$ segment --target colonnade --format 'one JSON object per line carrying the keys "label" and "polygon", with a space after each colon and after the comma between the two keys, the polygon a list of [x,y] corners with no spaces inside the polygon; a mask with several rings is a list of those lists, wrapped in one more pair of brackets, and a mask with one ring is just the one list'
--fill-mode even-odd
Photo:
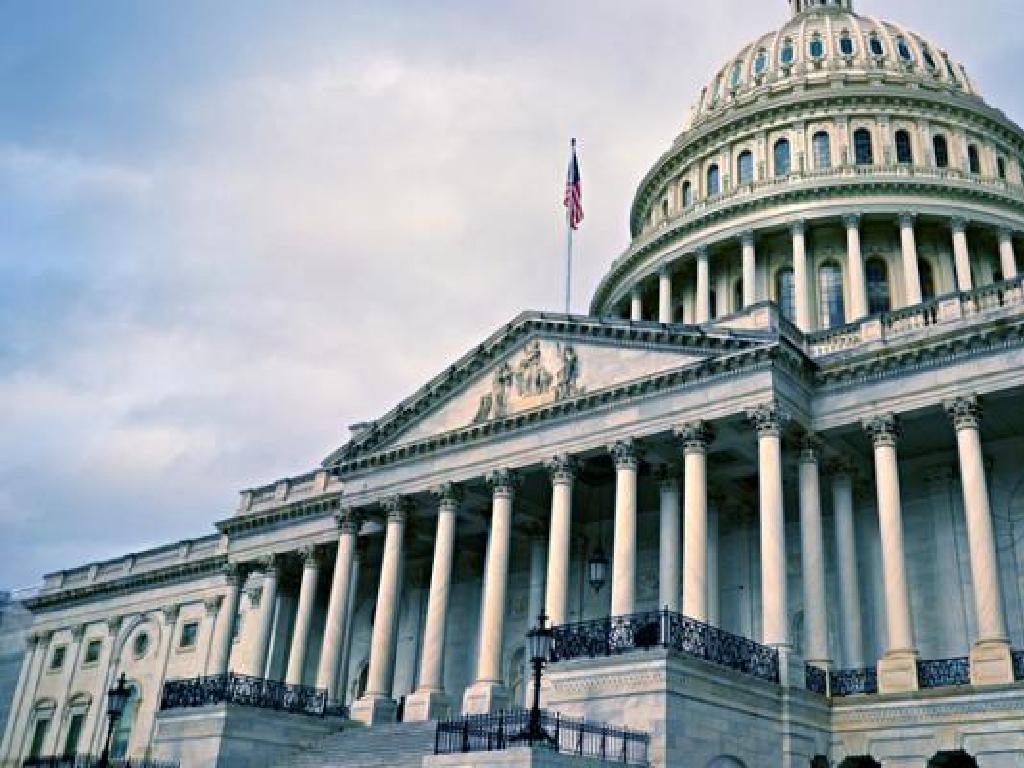
{"label": "colonnade", "polygon": [[[813,306],[817,287],[808,263],[807,233],[810,222],[800,219],[789,223],[794,287],[793,323],[805,333],[815,330]],[[849,298],[845,307],[845,322],[852,323],[867,317],[870,309],[861,234],[862,218],[860,214],[847,214],[841,219],[846,235],[845,271]],[[896,214],[904,289],[904,307],[920,304],[923,299],[917,238],[918,215],[908,211]],[[695,325],[713,321],[711,301],[712,281],[709,247],[703,245],[691,255],[696,268],[692,281],[693,298],[692,321]],[[964,217],[952,217],[948,220],[957,291],[967,292],[975,287],[971,269],[972,260],[967,232],[969,223]],[[770,296],[759,296],[756,285],[757,263],[757,233],[750,229],[740,234],[738,239],[743,310]],[[658,270],[657,318],[660,323],[676,322],[676,277],[668,263]],[[1014,230],[1002,226],[997,232],[1000,270],[1003,280],[1015,279],[1018,275]],[[645,320],[644,289],[642,282],[637,282],[630,293],[630,320]],[[721,308],[724,297],[718,297]]]}

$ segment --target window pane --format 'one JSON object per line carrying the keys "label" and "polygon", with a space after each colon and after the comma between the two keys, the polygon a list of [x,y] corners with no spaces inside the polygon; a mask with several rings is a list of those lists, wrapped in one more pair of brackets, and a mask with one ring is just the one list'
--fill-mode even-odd
{"label": "window pane", "polygon": [[794,59],[794,49],[791,42],[787,41],[781,51],[781,55],[780,57],[782,64],[787,65],[792,63]]}
{"label": "window pane", "polygon": [[978,150],[975,145],[970,145],[968,149],[969,164],[970,172],[974,174],[980,174],[981,170],[980,165],[980,158]]}
{"label": "window pane", "polygon": [[869,306],[869,313],[874,314],[890,311],[890,296],[886,265],[881,259],[875,258],[867,261],[865,268],[867,282]]}
{"label": "window pane", "polygon": [[852,37],[847,34],[840,39],[840,51],[845,56],[853,55],[854,51],[854,45]]}
{"label": "window pane", "polygon": [[948,148],[946,140],[943,136],[934,136],[933,143],[935,155],[935,161],[938,168],[947,168],[949,164]]}
{"label": "window pane", "polygon": [[50,719],[38,719],[33,730],[33,736],[28,756],[31,760],[40,757],[50,722]]}
{"label": "window pane", "polygon": [[819,38],[814,38],[810,43],[809,50],[812,58],[819,59],[824,56],[824,46],[823,41]]}
{"label": "window pane", "polygon": [[825,264],[819,271],[819,314],[821,326],[827,329],[842,325],[845,321],[845,314],[843,293],[842,274],[840,267],[835,264]]}
{"label": "window pane", "polygon": [[759,75],[763,73],[767,66],[767,52],[762,49],[758,53],[754,63],[754,71],[755,75]]}
{"label": "window pane", "polygon": [[713,165],[708,169],[707,180],[707,191],[709,196],[715,196],[720,194],[720,175],[718,165]]}
{"label": "window pane", "polygon": [[884,53],[884,47],[880,39],[876,37],[871,37],[869,45],[871,53],[875,56],[882,56]]}
{"label": "window pane", "polygon": [[75,756],[78,752],[78,747],[84,722],[84,714],[74,714],[71,719],[68,730],[63,753],[65,757],[70,757]]}
{"label": "window pane", "polygon": [[738,156],[738,175],[740,184],[745,184],[752,183],[754,179],[754,169],[753,156],[751,152],[745,151]]}
{"label": "window pane", "polygon": [[831,167],[830,136],[824,132],[819,132],[813,136],[813,147],[815,163],[815,167],[819,169],[826,169]]}
{"label": "window pane", "polygon": [[690,182],[684,182],[682,189],[682,193],[683,207],[689,207],[692,203],[692,187]]}
{"label": "window pane", "polygon": [[792,269],[786,268],[778,272],[776,278],[776,295],[781,314],[788,320],[793,321],[795,317],[795,294],[794,277]]}
{"label": "window pane", "polygon": [[898,130],[895,136],[896,143],[897,163],[911,164],[913,161],[913,155],[911,142],[909,133],[904,130]]}
{"label": "window pane", "polygon": [[786,139],[782,139],[776,143],[774,151],[775,167],[775,173],[776,177],[788,175],[791,169],[790,142]]}
{"label": "window pane", "polygon": [[855,160],[858,165],[868,165],[873,164],[873,151],[871,135],[868,130],[863,128],[857,130],[854,135]]}

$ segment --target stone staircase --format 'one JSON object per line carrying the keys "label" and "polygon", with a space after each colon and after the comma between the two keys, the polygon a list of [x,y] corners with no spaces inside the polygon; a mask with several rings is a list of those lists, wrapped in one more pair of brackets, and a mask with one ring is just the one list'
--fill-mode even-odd
{"label": "stone staircase", "polygon": [[433,754],[435,739],[435,722],[420,723],[401,723],[376,726],[372,728],[353,726],[327,737],[318,744],[289,756],[276,764],[281,768],[421,768],[423,757]]}

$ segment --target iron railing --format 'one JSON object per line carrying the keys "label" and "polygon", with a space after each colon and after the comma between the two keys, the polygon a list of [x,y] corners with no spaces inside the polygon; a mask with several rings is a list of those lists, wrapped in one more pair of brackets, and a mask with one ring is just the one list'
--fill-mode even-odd
{"label": "iron railing", "polygon": [[434,754],[450,754],[497,751],[519,746],[539,746],[563,753],[628,765],[647,766],[649,759],[650,735],[644,732],[571,718],[547,711],[540,711],[540,723],[545,735],[539,740],[530,733],[530,710],[520,709],[488,715],[471,716],[439,722],[436,729]]}
{"label": "iron railing", "polygon": [[824,669],[807,663],[805,671],[806,687],[808,691],[824,696],[828,695],[828,672]]}
{"label": "iron railing", "polygon": [[[97,768],[100,764],[100,758],[93,755],[76,755],[72,756],[28,758],[22,764],[23,768]],[[147,759],[125,758],[110,758],[106,764],[111,768],[179,768],[179,763],[175,761],[158,761]]]}
{"label": "iron railing", "polygon": [[288,684],[234,673],[230,674],[167,681],[162,688],[161,710],[197,707],[224,703],[317,716],[334,715],[347,716],[347,710],[328,704],[327,689]]}
{"label": "iron railing", "polygon": [[852,669],[832,670],[829,675],[829,687],[831,697],[837,697],[862,694],[874,694],[878,692],[877,673],[877,667],[869,667],[861,669]]}
{"label": "iron railing", "polygon": [[968,656],[948,659],[932,660],[921,660],[917,661],[918,684],[921,689],[926,689],[966,685],[970,685],[970,665]]}
{"label": "iron railing", "polygon": [[559,662],[579,658],[593,658],[656,648],[665,648],[774,683],[779,683],[779,657],[777,651],[748,639],[667,610],[661,610],[564,625],[555,627],[552,661]]}

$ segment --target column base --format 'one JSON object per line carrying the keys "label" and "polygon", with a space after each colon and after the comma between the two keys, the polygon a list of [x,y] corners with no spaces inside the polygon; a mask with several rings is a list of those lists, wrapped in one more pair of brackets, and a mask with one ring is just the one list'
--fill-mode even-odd
{"label": "column base", "polygon": [[975,643],[970,652],[970,670],[971,684],[977,686],[1003,684],[1009,684],[1014,682],[1014,673],[1010,646],[1008,640],[981,640]]}
{"label": "column base", "polygon": [[442,691],[430,690],[423,690],[415,692],[407,697],[405,703],[403,721],[408,722],[418,722],[442,720],[451,716],[453,703],[452,698]]}
{"label": "column base", "polygon": [[918,653],[914,650],[889,651],[879,660],[877,666],[878,692],[882,694],[915,692],[919,690],[917,667]]}
{"label": "column base", "polygon": [[370,727],[380,724],[397,722],[397,704],[394,700],[381,696],[364,696],[352,705],[350,715],[351,719]]}
{"label": "column base", "polygon": [[511,705],[511,696],[507,687],[500,683],[488,682],[476,682],[466,689],[463,700],[463,714],[469,715],[482,714],[492,714],[509,709]]}

